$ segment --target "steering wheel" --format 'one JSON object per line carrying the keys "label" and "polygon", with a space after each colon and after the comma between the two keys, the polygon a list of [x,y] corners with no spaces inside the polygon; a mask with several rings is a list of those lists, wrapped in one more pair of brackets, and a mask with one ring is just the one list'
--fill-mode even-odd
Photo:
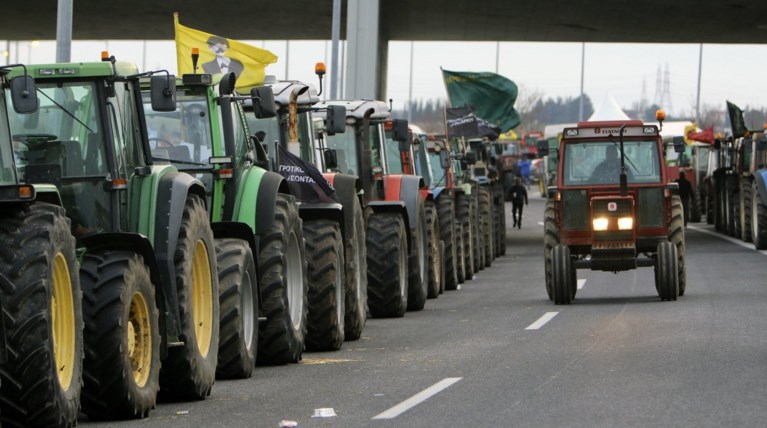
{"label": "steering wheel", "polygon": [[[148,139],[149,144],[151,149],[157,149],[159,144],[159,143],[163,143],[167,145],[168,147],[172,147],[174,146],[172,142],[163,138],[155,137],[153,137]],[[155,143],[154,146],[151,145],[152,141],[156,142]]]}
{"label": "steering wheel", "polygon": [[26,143],[34,141],[35,142],[44,142],[56,140],[58,136],[51,134],[45,134],[42,133],[38,134],[17,134],[12,136],[12,139]]}

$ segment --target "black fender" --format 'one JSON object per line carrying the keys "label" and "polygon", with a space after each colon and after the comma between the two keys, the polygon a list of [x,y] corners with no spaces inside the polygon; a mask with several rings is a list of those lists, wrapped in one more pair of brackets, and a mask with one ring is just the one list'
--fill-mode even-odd
{"label": "black fender", "polygon": [[[361,188],[361,184],[359,178],[352,175],[338,173],[334,175],[333,185],[337,196],[343,208],[343,231],[345,236],[353,236],[354,230],[354,199],[358,199],[358,192]],[[360,200],[360,207],[362,205]]]}
{"label": "black fender", "polygon": [[404,202],[408,213],[409,220],[408,224],[411,231],[415,231],[417,227],[417,208],[422,200],[420,193],[420,189],[424,186],[424,182],[421,176],[402,175],[401,179],[400,190],[400,200]]}
{"label": "black fender", "polygon": [[343,205],[339,203],[301,203],[299,206],[299,215],[305,222],[311,220],[324,219],[333,221],[339,223],[343,237],[348,236],[344,226],[344,212]]}
{"label": "black fender", "polygon": [[410,250],[411,236],[413,232],[409,226],[410,221],[408,211],[404,201],[370,201],[367,206],[375,213],[396,213],[403,216],[404,223],[407,225],[406,230],[408,246],[408,254]]}
{"label": "black fender", "polygon": [[282,175],[270,171],[266,171],[261,179],[256,200],[256,234],[260,236],[273,226],[277,194],[280,193],[287,194],[291,194],[287,183],[284,179]]}
{"label": "black fender", "polygon": [[155,214],[155,231],[154,248],[164,297],[166,312],[169,317],[167,321],[167,335],[163,337],[163,343],[179,342],[179,335],[181,331],[177,289],[175,282],[175,275],[174,256],[184,208],[188,194],[194,194],[200,197],[203,203],[207,203],[205,189],[200,181],[185,173],[175,172],[170,172],[161,177],[159,181],[157,195],[157,210]]}
{"label": "black fender", "polygon": [[[125,232],[108,232],[88,235],[77,239],[77,248],[85,248],[85,254],[100,250],[126,251],[141,255],[145,265],[149,268],[151,280],[155,289],[155,301],[159,314],[159,325],[161,341],[165,345],[167,334],[167,310],[168,300],[166,294],[167,290],[162,285],[162,276],[155,252],[148,238],[141,234]],[[163,345],[161,351],[163,359],[167,354],[167,346]]]}

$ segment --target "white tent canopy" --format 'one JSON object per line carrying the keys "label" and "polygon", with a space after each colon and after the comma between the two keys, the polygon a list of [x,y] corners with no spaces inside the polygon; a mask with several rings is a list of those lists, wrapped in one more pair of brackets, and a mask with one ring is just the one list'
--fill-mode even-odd
{"label": "white tent canopy", "polygon": [[595,110],[593,114],[588,119],[588,121],[597,121],[620,120],[631,120],[618,105],[614,98],[611,95],[607,94],[603,99],[599,106]]}

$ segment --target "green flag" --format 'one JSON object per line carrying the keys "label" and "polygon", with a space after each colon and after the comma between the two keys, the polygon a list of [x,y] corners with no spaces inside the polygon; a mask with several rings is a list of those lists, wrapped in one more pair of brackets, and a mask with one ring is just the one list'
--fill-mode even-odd
{"label": "green flag", "polygon": [[520,117],[514,106],[518,93],[517,85],[507,78],[494,73],[486,72],[456,72],[442,69],[442,72],[450,104],[454,107],[459,107],[467,104],[473,106],[475,115],[501,128],[501,132],[506,132],[520,125]]}

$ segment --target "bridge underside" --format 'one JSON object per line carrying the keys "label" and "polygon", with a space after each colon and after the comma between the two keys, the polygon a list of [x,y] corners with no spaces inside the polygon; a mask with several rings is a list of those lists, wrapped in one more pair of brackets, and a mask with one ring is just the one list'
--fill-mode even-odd
{"label": "bridge underside", "polygon": [[[382,0],[380,34],[383,40],[530,41],[708,43],[767,43],[767,2],[760,0],[731,0],[714,2],[695,0],[609,0],[539,0],[526,2],[503,0]],[[208,0],[136,0],[115,2],[99,0],[74,0],[73,39],[173,39],[172,13],[178,10],[182,24],[232,38],[251,40],[272,39],[330,39],[332,0],[290,0],[283,2]],[[56,9],[54,1],[41,2],[5,1],[0,16],[3,38],[14,40],[55,39]],[[342,38],[345,38],[346,0],[343,0]]]}

